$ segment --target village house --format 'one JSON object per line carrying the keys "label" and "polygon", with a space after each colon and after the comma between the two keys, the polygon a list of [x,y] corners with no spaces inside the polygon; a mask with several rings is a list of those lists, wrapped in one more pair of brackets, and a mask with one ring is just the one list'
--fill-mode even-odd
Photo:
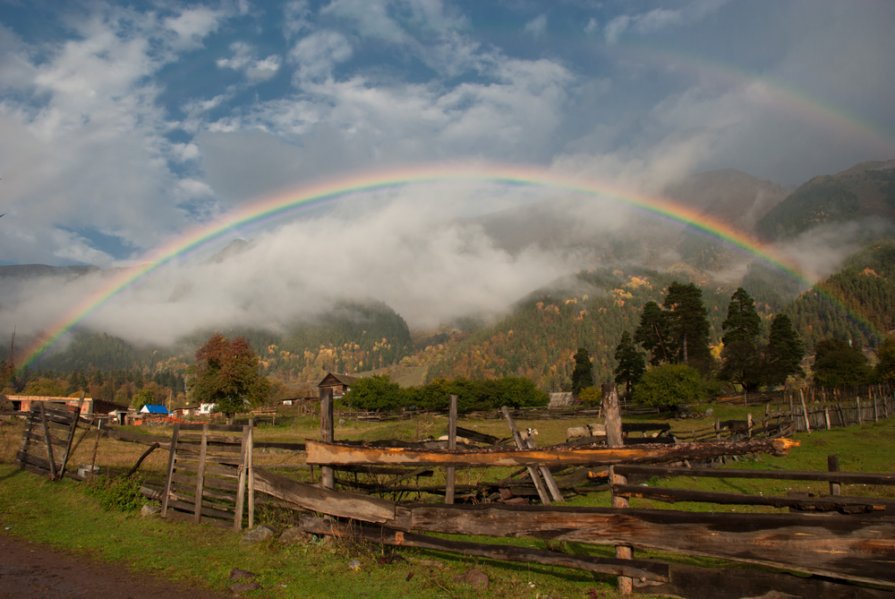
{"label": "village house", "polygon": [[[51,407],[67,407],[71,409],[77,409],[80,399],[79,397],[49,396],[15,395],[6,395],[7,399],[12,403],[13,410],[17,411],[26,412],[31,411],[32,407],[38,403],[42,403]],[[80,406],[80,413],[85,415],[94,414],[94,399],[86,396]]]}

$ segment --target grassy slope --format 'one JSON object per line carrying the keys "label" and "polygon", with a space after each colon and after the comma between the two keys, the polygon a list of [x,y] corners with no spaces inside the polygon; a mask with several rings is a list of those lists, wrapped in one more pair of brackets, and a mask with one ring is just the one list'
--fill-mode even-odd
{"label": "grassy slope", "polygon": [[[229,570],[235,566],[258,573],[263,588],[258,597],[372,597],[439,596],[463,597],[582,596],[592,589],[612,595],[612,582],[568,570],[535,566],[513,565],[405,549],[400,558],[384,565],[381,550],[315,542],[283,547],[272,544],[257,546],[240,545],[238,535],[223,529],[184,522],[144,519],[132,514],[106,512],[78,484],[70,482],[52,483],[8,465],[0,465],[0,524],[12,534],[127,564],[134,568],[220,589],[227,589]],[[895,419],[883,423],[797,436],[803,445],[785,457],[758,456],[729,465],[738,468],[825,470],[827,454],[838,453],[843,471],[895,471]],[[358,423],[336,428],[342,438],[411,438],[440,433],[445,423],[441,417],[429,417],[420,422]],[[681,477],[666,481],[645,481],[650,484],[709,490],[783,494],[792,489],[806,490],[803,482],[726,480]],[[311,418],[285,426],[261,427],[258,438],[313,437]],[[519,422],[520,426],[537,426],[541,432],[542,445],[555,441],[577,420]],[[482,593],[455,579],[473,565],[479,565],[492,580],[488,592]],[[504,436],[505,427],[500,420],[464,422],[469,427]],[[843,488],[844,495],[893,495],[892,488]],[[573,498],[572,505],[608,505],[606,493]],[[720,405],[715,414],[724,418],[741,416],[745,408]],[[569,550],[603,555],[612,549],[574,546]],[[18,437],[17,426],[2,426],[3,437]],[[709,510],[712,506],[677,504],[676,509]],[[460,471],[471,480],[485,475],[485,470]],[[632,506],[672,507],[637,499]],[[353,559],[361,563],[358,572],[349,567]],[[481,539],[486,542],[511,542],[507,539]],[[540,541],[530,541],[527,545],[544,546]],[[725,506],[717,509],[746,509]]]}

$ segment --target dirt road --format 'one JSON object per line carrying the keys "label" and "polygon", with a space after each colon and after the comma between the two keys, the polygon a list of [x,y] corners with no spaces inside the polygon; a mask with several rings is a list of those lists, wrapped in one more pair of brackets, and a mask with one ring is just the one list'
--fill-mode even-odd
{"label": "dirt road", "polygon": [[136,573],[116,564],[105,563],[95,559],[62,551],[6,535],[0,533],[0,598],[20,599],[163,599],[221,599],[233,596],[162,580],[146,573]]}

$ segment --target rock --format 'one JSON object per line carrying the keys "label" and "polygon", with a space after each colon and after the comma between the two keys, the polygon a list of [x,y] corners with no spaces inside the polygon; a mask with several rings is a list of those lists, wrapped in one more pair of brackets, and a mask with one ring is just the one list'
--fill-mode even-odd
{"label": "rock", "polygon": [[265,526],[258,526],[245,532],[242,537],[241,541],[247,543],[259,543],[271,540],[274,536],[273,530]]}
{"label": "rock", "polygon": [[238,568],[233,568],[230,573],[230,580],[235,581],[251,579],[255,578],[257,575],[254,573]]}
{"label": "rock", "polygon": [[230,591],[235,594],[238,595],[252,591],[256,590],[261,589],[261,585],[255,582],[245,582],[241,583],[235,584],[230,587]]}
{"label": "rock", "polygon": [[481,570],[477,568],[472,568],[462,575],[456,576],[455,581],[469,584],[473,589],[482,591],[488,589],[490,582],[489,577]]}
{"label": "rock", "polygon": [[159,515],[161,511],[161,507],[156,504],[146,504],[141,508],[140,513],[141,517],[154,517]]}
{"label": "rock", "polygon": [[278,543],[286,545],[290,545],[309,542],[308,541],[311,536],[299,527],[289,527],[278,537]]}

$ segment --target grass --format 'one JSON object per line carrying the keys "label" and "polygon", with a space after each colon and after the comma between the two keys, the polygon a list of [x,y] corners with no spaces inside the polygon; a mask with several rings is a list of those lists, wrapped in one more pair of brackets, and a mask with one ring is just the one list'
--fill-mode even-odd
{"label": "grass", "polygon": [[[254,596],[278,598],[297,597],[554,597],[583,596],[593,591],[599,596],[614,597],[614,580],[559,568],[534,565],[510,564],[444,553],[404,548],[397,554],[378,548],[327,541],[310,541],[286,547],[273,543],[249,546],[240,543],[240,536],[226,529],[171,520],[145,519],[133,513],[108,512],[80,484],[68,481],[49,482],[10,465],[21,441],[21,423],[0,421],[0,473],[0,523],[11,534],[120,563],[139,570],[221,590],[229,587],[229,571],[236,567],[257,573],[262,587]],[[895,418],[881,423],[795,435],[802,445],[783,457],[757,456],[730,463],[725,467],[785,470],[825,470],[827,455],[837,454],[843,471],[890,472],[895,469]],[[376,422],[336,422],[337,439],[416,439],[443,434],[447,427],[446,417],[428,415],[415,420]],[[825,491],[825,483],[678,477],[664,480],[650,479],[646,484],[703,490],[783,495],[792,490]],[[298,441],[319,436],[319,421],[308,415],[275,425],[260,425],[255,435],[258,440]],[[101,440],[97,460],[103,468],[131,466],[144,447],[105,439]],[[557,421],[518,421],[519,428],[531,426],[538,429],[540,446],[564,440],[565,429],[594,419],[583,418]],[[509,543],[566,550],[579,555],[612,555],[613,548],[532,540],[480,538],[483,543]],[[303,460],[292,451],[258,451],[254,462],[270,467],[299,468]],[[672,426],[705,427],[716,418],[744,418],[748,409],[741,406],[716,406],[710,419],[674,421]],[[702,504],[668,504],[632,499],[632,507],[651,507],[705,511],[768,509]],[[500,420],[460,420],[463,426],[498,436],[508,436],[506,425]],[[478,591],[457,579],[474,566],[486,572],[491,582],[487,591]],[[508,469],[471,469],[458,471],[459,483],[502,477]],[[894,496],[895,488],[857,485],[842,488],[845,495]],[[258,518],[280,529],[291,520],[275,508],[264,508]],[[570,505],[608,506],[608,492],[571,498]],[[143,466],[153,473],[162,471],[168,454],[159,450]],[[72,463],[90,462],[93,450],[93,439],[84,440]],[[675,558],[693,564],[716,564],[717,560]],[[666,554],[637,551],[638,557],[655,556],[670,559]],[[442,484],[442,472],[437,468],[430,484]],[[152,431],[167,436],[167,428]]]}

